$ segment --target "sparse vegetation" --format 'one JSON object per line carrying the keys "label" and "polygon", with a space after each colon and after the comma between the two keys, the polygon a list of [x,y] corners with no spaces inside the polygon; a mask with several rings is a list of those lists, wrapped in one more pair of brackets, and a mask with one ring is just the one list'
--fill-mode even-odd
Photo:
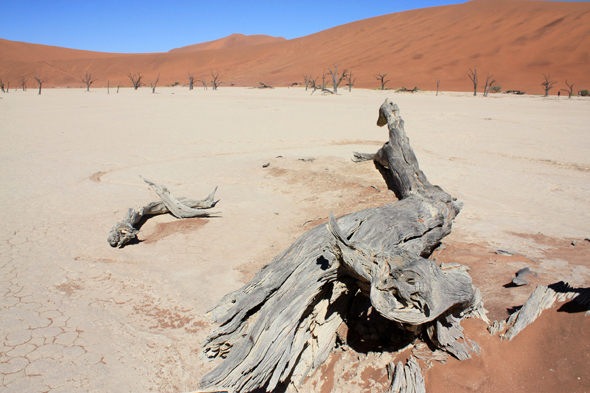
{"label": "sparse vegetation", "polygon": [[37,81],[39,89],[38,94],[41,95],[42,87],[42,85],[44,81],[45,80],[39,77],[35,76],[34,75],[34,79]]}
{"label": "sparse vegetation", "polygon": [[568,97],[570,100],[573,93],[573,84],[570,85],[566,78],[565,83],[568,87],[568,89],[562,89],[560,90],[564,91],[568,93]]}
{"label": "sparse vegetation", "polygon": [[211,71],[210,69],[213,80],[211,82],[213,90],[217,90],[218,86],[220,86],[221,83],[225,83],[219,80],[219,75],[218,71],[214,72],[213,71],[212,69]]}
{"label": "sparse vegetation", "polygon": [[492,86],[494,87],[490,87],[489,89],[491,93],[499,93],[501,90],[501,86]]}
{"label": "sparse vegetation", "polygon": [[82,82],[86,84],[87,88],[87,90],[88,92],[91,85],[97,79],[92,79],[92,75],[87,70],[81,79]]}
{"label": "sparse vegetation", "polygon": [[380,90],[386,90],[385,84],[391,80],[385,80],[385,79],[388,74],[389,73],[381,73],[379,74],[375,74],[373,75],[376,79],[380,81],[381,85]]}
{"label": "sparse vegetation", "polygon": [[545,91],[544,97],[548,97],[549,93],[549,92],[557,82],[550,79],[550,74],[547,75],[543,74],[542,74],[545,80],[541,83]]}
{"label": "sparse vegetation", "polygon": [[477,73],[477,69],[475,66],[474,69],[469,68],[470,73],[469,71],[468,75],[473,84],[474,88],[474,96],[478,95],[477,94],[478,78]]}
{"label": "sparse vegetation", "polygon": [[142,81],[143,76],[139,73],[135,74],[136,73],[130,73],[129,72],[128,77],[132,82],[135,91],[136,90],[142,85],[141,79]]}
{"label": "sparse vegetation", "polygon": [[585,90],[587,89],[583,90],[582,90],[578,92],[578,96],[584,96],[582,97],[590,96],[590,94],[589,90]]}

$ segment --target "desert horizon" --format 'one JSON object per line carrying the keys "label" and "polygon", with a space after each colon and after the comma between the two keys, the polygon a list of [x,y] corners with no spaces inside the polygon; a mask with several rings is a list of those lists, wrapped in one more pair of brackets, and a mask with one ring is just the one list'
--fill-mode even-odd
{"label": "desert horizon", "polygon": [[287,39],[265,35],[244,35],[239,32],[216,40],[170,49],[166,52],[134,54],[93,52],[12,41],[0,39],[0,78],[14,88],[24,76],[32,86],[34,76],[41,77],[47,87],[82,87],[82,76],[89,71],[96,87],[130,85],[128,74],[143,74],[145,85],[159,77],[159,85],[188,84],[187,73],[210,82],[211,71],[218,73],[225,86],[257,86],[260,82],[277,87],[284,87],[303,82],[304,75],[311,75],[321,84],[323,74],[336,65],[352,72],[353,87],[377,89],[381,85],[374,75],[387,74],[387,88],[396,89],[403,87],[409,89],[436,90],[438,80],[442,91],[473,91],[473,86],[467,75],[470,69],[478,67],[480,92],[488,75],[502,91],[517,90],[532,94],[542,94],[543,73],[556,83],[551,96],[568,87],[565,80],[577,91],[590,89],[590,79],[588,75],[590,23],[590,2],[580,2],[500,0],[496,1],[477,1],[405,11],[357,21],[299,38]]}

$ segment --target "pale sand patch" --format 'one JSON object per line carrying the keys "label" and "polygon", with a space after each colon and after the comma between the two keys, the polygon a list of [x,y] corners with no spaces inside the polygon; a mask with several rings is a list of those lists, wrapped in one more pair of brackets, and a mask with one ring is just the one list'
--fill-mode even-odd
{"label": "pale sand patch", "polygon": [[[18,371],[3,374],[3,384],[9,388],[84,390],[180,391],[194,389],[198,381],[213,365],[198,362],[199,343],[212,329],[204,314],[225,294],[236,289],[310,227],[323,223],[332,209],[337,216],[395,200],[371,162],[355,164],[350,161],[352,151],[375,152],[387,138],[386,129],[375,126],[378,107],[387,96],[399,105],[411,143],[426,176],[465,204],[447,241],[453,244],[469,242],[480,246],[508,248],[538,259],[542,268],[577,285],[588,285],[590,274],[588,263],[558,271],[566,263],[554,255],[543,257],[553,246],[534,237],[539,235],[583,241],[590,236],[590,100],[496,95],[486,98],[457,93],[400,94],[360,89],[337,96],[312,95],[302,89],[255,90],[222,87],[217,91],[158,88],[156,93],[126,89],[107,95],[105,90],[46,89],[40,97],[32,90],[2,95],[0,117],[1,240],[0,324],[3,336],[30,330],[34,341],[3,344],[0,361],[17,364],[9,354],[20,346]],[[138,175],[167,186],[176,197],[203,198],[217,185],[221,217],[182,223],[167,215],[147,220],[139,237],[143,242],[112,250],[106,240],[109,230],[129,209],[158,199]],[[50,363],[68,367],[67,378],[51,368]],[[44,368],[25,368],[39,359],[49,359]]]}

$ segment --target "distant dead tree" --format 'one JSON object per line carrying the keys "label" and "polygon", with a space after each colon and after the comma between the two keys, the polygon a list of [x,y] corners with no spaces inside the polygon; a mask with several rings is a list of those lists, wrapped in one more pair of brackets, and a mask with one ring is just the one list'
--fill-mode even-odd
{"label": "distant dead tree", "polygon": [[352,74],[353,76],[352,70],[352,68],[348,73],[347,77],[345,79],[347,82],[346,86],[348,86],[349,90],[350,93],[352,88],[354,84],[354,83],[356,80],[356,78],[352,79]]}
{"label": "distant dead tree", "polygon": [[110,80],[107,80],[107,94],[110,94]]}
{"label": "distant dead tree", "polygon": [[437,76],[437,87],[436,96],[438,96],[439,90],[440,80]]}
{"label": "distant dead tree", "polygon": [[574,84],[571,84],[571,85],[567,82],[567,78],[565,81],[565,83],[569,89],[562,89],[560,90],[564,91],[568,93],[568,98],[570,98],[570,100],[573,93],[573,88]]}
{"label": "distant dead tree", "polygon": [[381,82],[381,90],[385,90],[385,84],[390,81],[385,79],[388,74],[386,73],[382,73],[378,74],[374,74],[374,77]]}
{"label": "distant dead tree", "polygon": [[81,79],[82,82],[86,84],[87,88],[87,90],[88,92],[91,85],[97,79],[92,79],[92,75],[87,70]]}
{"label": "distant dead tree", "polygon": [[117,85],[117,95],[119,93],[120,83]]}
{"label": "distant dead tree", "polygon": [[34,76],[34,78],[37,82],[39,87],[39,91],[38,94],[41,95],[42,85],[44,81],[44,79],[39,78],[41,77]]}
{"label": "distant dead tree", "polygon": [[151,78],[150,80],[150,83],[152,91],[152,95],[153,94],[155,93],[157,82],[158,84],[160,74],[159,73],[155,81],[156,82],[152,82]]}
{"label": "distant dead tree", "polygon": [[137,90],[142,84],[141,79],[142,81],[143,76],[139,73],[135,74],[134,72],[133,74],[129,73],[128,76],[128,77],[132,82],[134,89]]}
{"label": "distant dead tree", "polygon": [[[325,70],[323,70],[322,75],[322,83],[321,88],[322,90],[326,90],[327,82],[327,74]],[[314,89],[315,91],[315,88]]]}
{"label": "distant dead tree", "polygon": [[201,82],[204,88],[204,90],[208,90],[207,81],[205,77],[200,77],[202,78],[197,81]]}
{"label": "distant dead tree", "polygon": [[23,75],[20,80],[21,81],[19,81],[23,91],[26,91],[26,86],[27,80]]}
{"label": "distant dead tree", "polygon": [[310,75],[303,75],[304,79],[305,89],[307,92],[308,88],[315,88],[318,77],[313,77],[312,73],[308,74]]}
{"label": "distant dead tree", "polygon": [[478,95],[477,94],[477,89],[478,81],[477,70],[475,66],[474,69],[469,68],[470,73],[468,73],[468,75],[472,82],[474,87],[474,96]]}
{"label": "distant dead tree", "polygon": [[193,90],[194,80],[195,82],[194,75],[189,72],[188,71],[187,76],[189,80],[189,91],[192,90]]}
{"label": "distant dead tree", "polygon": [[213,79],[211,82],[213,90],[217,90],[218,86],[220,86],[221,83],[225,83],[219,80],[219,75],[218,71],[214,72],[211,68],[211,74]]}
{"label": "distant dead tree", "polygon": [[547,75],[547,76],[544,74],[542,74],[545,80],[541,83],[545,91],[545,95],[543,96],[547,97],[549,94],[549,90],[553,88],[553,86],[558,82],[550,80],[550,74]]}
{"label": "distant dead tree", "polygon": [[5,92],[6,94],[5,86],[1,78],[0,80],[0,88],[4,94]]}
{"label": "distant dead tree", "polygon": [[333,91],[334,94],[337,94],[337,90],[339,85],[343,79],[347,77],[348,73],[348,69],[344,69],[340,75],[339,77],[338,69],[339,65],[333,64],[334,70],[330,69],[329,68],[329,73],[332,77]]}
{"label": "distant dead tree", "polygon": [[488,71],[484,88],[484,97],[487,97],[489,93],[489,91],[492,86],[496,81],[490,79],[493,77],[493,73],[491,76]]}

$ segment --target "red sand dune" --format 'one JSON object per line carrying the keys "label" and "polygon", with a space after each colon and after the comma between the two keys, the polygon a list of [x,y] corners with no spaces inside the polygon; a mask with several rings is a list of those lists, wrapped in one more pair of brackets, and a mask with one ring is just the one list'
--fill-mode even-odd
{"label": "red sand dune", "polygon": [[170,50],[169,52],[190,52],[202,50],[209,50],[230,48],[275,42],[286,41],[286,39],[281,37],[275,37],[264,35],[253,35],[234,34],[217,40],[196,44]]}
{"label": "red sand dune", "polygon": [[294,82],[302,82],[302,75],[312,73],[317,77],[334,64],[353,70],[356,87],[373,88],[380,86],[373,74],[388,73],[388,88],[416,86],[424,90],[435,90],[437,77],[442,90],[469,91],[474,90],[467,75],[468,68],[477,66],[482,87],[488,71],[503,89],[522,90],[530,94],[542,94],[542,74],[548,74],[558,82],[551,93],[556,94],[559,89],[566,88],[565,79],[575,84],[574,91],[590,88],[590,2],[494,0],[478,0],[460,4],[407,11],[358,21],[292,40],[263,36],[274,42],[265,42],[257,37],[230,36],[220,40],[184,47],[165,53],[143,54],[114,54],[90,52],[0,40],[0,77],[14,87],[22,76],[28,77],[32,86],[34,74],[45,78],[47,86],[82,86],[81,76],[87,69],[97,79],[94,86],[123,84],[129,86],[128,72],[140,73],[148,79],[160,74],[160,84],[187,83],[187,71],[199,76],[207,76],[211,69],[216,70],[226,85],[253,86],[261,82],[277,86],[287,86]]}

